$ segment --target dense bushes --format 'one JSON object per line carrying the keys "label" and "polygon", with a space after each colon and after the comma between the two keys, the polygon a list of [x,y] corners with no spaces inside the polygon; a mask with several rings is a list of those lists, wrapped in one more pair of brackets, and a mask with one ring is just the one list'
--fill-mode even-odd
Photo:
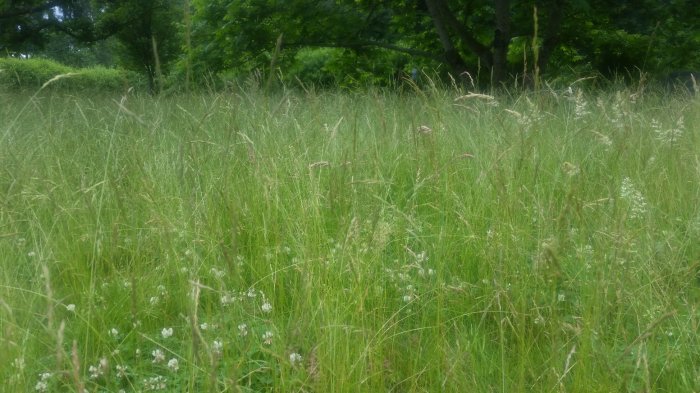
{"label": "dense bushes", "polygon": [[86,68],[73,68],[45,59],[30,59],[0,58],[0,89],[9,90],[38,89],[45,83],[58,75],[70,74],[71,75],[57,80],[46,86],[47,89],[66,91],[110,92],[123,91],[133,86],[139,88],[144,86],[142,79],[139,75],[133,72],[100,67]]}

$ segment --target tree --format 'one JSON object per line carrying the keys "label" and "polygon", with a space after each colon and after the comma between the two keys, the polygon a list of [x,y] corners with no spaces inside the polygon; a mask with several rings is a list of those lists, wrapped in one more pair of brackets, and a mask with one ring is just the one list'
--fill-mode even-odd
{"label": "tree", "polygon": [[124,0],[119,2],[109,1],[100,2],[100,17],[96,20],[95,29],[105,35],[113,34],[119,41],[122,62],[127,68],[138,71],[146,75],[151,92],[158,91],[159,74],[168,70],[169,66],[180,54],[180,39],[177,24],[182,18],[182,8],[180,2],[169,0]]}
{"label": "tree", "polygon": [[131,69],[139,71],[146,75],[152,92],[156,90],[156,76],[160,69],[167,71],[169,64],[180,55],[180,44],[177,23],[181,20],[182,8],[178,1],[170,0],[89,0],[17,1],[0,0],[0,49],[4,52],[30,54],[43,53],[64,61],[71,58],[48,47],[47,43],[68,45],[66,50],[74,49],[79,50],[87,48],[110,37],[116,37],[120,45],[118,50],[122,64]]}
{"label": "tree", "polygon": [[[473,75],[478,67],[489,70],[489,79],[499,84],[508,74],[508,59],[512,14],[516,11],[523,11],[523,7],[514,10],[509,0],[480,1],[446,0],[363,1],[357,0],[298,0],[281,3],[274,1],[233,1],[219,0],[195,2],[196,37],[205,42],[199,49],[207,64],[215,69],[237,66],[236,61],[259,66],[280,33],[284,35],[286,49],[308,47],[330,47],[347,48],[357,51],[370,47],[387,49],[447,65],[452,73],[459,74],[469,70]],[[546,16],[548,21],[541,66],[545,64],[554,46],[558,44],[558,32],[562,17],[562,0],[549,0],[552,6]],[[532,21],[519,28],[532,31]],[[532,19],[532,7],[525,12]]]}
{"label": "tree", "polygon": [[41,1],[37,0],[18,1],[0,0],[0,51],[7,53],[23,52],[42,47],[46,41],[50,33],[62,29],[68,32],[72,32],[71,23],[63,19],[62,10],[69,14],[74,14],[72,10],[80,6],[80,1],[66,0]]}

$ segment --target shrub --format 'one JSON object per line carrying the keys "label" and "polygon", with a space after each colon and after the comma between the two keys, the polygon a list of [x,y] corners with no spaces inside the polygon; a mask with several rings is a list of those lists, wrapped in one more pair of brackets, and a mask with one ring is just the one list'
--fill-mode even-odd
{"label": "shrub", "polygon": [[60,79],[45,87],[55,91],[82,91],[109,92],[122,91],[130,87],[142,88],[144,84],[141,77],[136,73],[124,70],[110,69],[102,67],[82,68],[72,68],[47,59],[30,59],[0,58],[0,89],[7,90],[32,90],[39,89],[45,83],[58,75],[73,73],[70,77]]}

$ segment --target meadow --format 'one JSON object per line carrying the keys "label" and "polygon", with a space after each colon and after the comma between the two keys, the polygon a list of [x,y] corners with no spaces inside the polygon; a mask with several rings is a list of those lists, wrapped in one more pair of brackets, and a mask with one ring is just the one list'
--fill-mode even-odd
{"label": "meadow", "polygon": [[632,91],[546,90],[536,93],[482,95],[455,88],[426,88],[405,92],[262,92],[250,89],[220,93],[154,97],[136,94],[80,96],[54,92],[0,93],[0,377],[6,392],[609,392],[700,392],[700,100],[688,96]]}

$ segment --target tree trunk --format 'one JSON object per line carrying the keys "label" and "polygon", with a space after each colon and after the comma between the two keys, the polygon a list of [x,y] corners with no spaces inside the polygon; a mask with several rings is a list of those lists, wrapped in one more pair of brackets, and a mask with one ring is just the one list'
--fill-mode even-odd
{"label": "tree trunk", "polygon": [[449,34],[445,25],[444,14],[437,3],[438,0],[425,0],[426,5],[433,21],[435,28],[440,40],[444,53],[445,61],[458,76],[467,70],[463,60],[456,49]]}
{"label": "tree trunk", "polygon": [[493,62],[492,75],[494,84],[500,84],[506,79],[507,73],[507,56],[509,43],[511,39],[510,34],[510,0],[495,0],[495,18],[496,28],[494,33],[493,48]]}
{"label": "tree trunk", "polygon": [[543,36],[542,46],[540,50],[538,62],[538,67],[541,74],[545,71],[552,53],[559,45],[561,37],[561,26],[564,15],[565,0],[556,0],[549,6],[549,12],[544,31]]}

